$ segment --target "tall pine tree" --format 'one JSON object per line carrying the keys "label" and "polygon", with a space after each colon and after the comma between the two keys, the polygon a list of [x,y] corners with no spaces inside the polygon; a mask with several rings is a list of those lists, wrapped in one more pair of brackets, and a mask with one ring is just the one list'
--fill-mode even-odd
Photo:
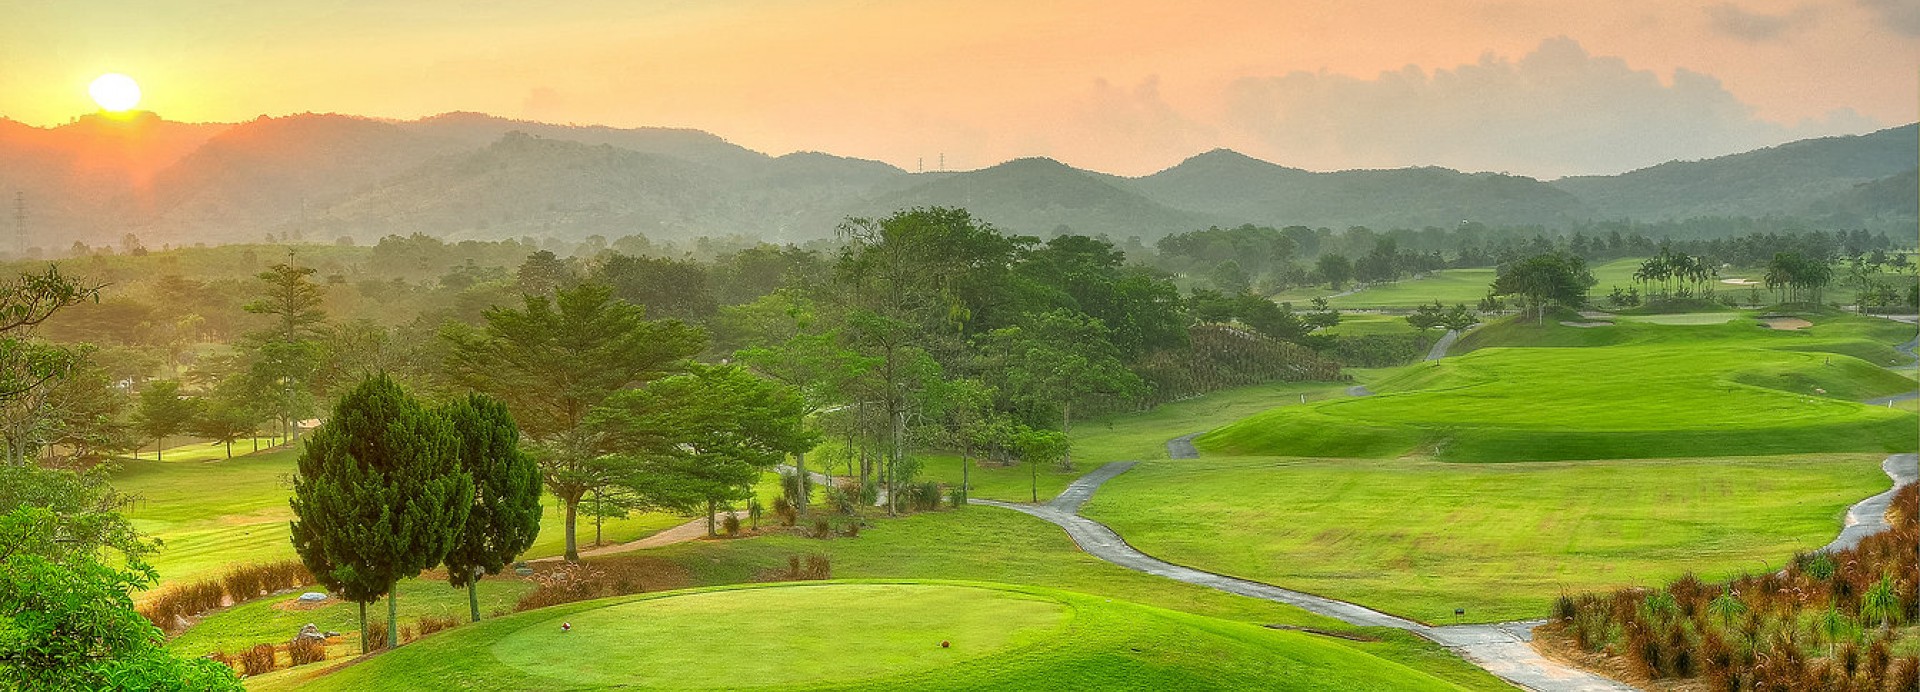
{"label": "tall pine tree", "polygon": [[451,426],[457,442],[460,467],[472,477],[475,489],[474,502],[462,531],[444,560],[452,586],[467,588],[472,621],[480,620],[476,586],[481,574],[499,574],[506,564],[531,546],[539,532],[541,516],[539,467],[519,446],[519,431],[504,403],[482,394],[473,394],[450,403],[440,410]]}
{"label": "tall pine tree", "polygon": [[304,564],[326,587],[359,604],[363,651],[366,647],[366,605],[384,594],[388,597],[388,646],[397,645],[397,607],[393,591],[398,581],[440,564],[462,531],[475,497],[472,477],[459,465],[457,440],[447,420],[424,409],[386,375],[370,377],[341,399],[328,422],[311,436],[298,462],[291,505],[297,518],[291,524],[292,541]]}

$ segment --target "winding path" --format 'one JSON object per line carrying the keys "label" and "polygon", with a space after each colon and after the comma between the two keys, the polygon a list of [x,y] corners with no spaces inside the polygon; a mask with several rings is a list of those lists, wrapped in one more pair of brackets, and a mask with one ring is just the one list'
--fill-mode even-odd
{"label": "winding path", "polygon": [[1900,489],[1920,479],[1920,454],[1894,454],[1882,462],[1881,468],[1893,481],[1893,487],[1886,491],[1863,500],[1851,506],[1845,514],[1842,532],[1831,542],[1818,552],[1835,552],[1855,547],[1863,538],[1888,530],[1890,526],[1885,517],[1894,496]]}
{"label": "winding path", "polygon": [[1128,569],[1250,597],[1287,604],[1358,626],[1386,627],[1408,631],[1436,642],[1503,679],[1528,690],[1624,692],[1635,688],[1549,660],[1529,645],[1532,629],[1545,621],[1436,627],[1366,608],[1360,605],[1263,583],[1209,572],[1160,560],[1137,550],[1106,526],[1076,513],[1101,484],[1133,467],[1136,462],[1116,462],[1107,464],[1076,481],[1051,502],[1038,506],[977,499],[971,503],[1005,508],[1031,515],[1062,527],[1083,551]]}

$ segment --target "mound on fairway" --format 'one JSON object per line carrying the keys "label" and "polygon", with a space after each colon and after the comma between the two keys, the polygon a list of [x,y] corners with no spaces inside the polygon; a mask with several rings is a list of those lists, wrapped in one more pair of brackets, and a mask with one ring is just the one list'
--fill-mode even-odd
{"label": "mound on fairway", "polygon": [[956,582],[814,582],[681,591],[580,603],[523,613],[451,630],[308,682],[302,689],[329,690],[440,689],[495,690],[651,689],[670,690],[764,689],[850,690],[1067,689],[1454,689],[1451,684],[1327,639],[1065,592],[1035,588]]}
{"label": "mound on fairway", "polygon": [[[1554,347],[1491,347],[1436,362],[1415,365],[1370,386],[1379,395],[1274,409],[1211,432],[1194,441],[1201,450],[1215,454],[1374,457],[1421,453],[1451,461],[1494,461],[1692,457],[1720,455],[1831,452],[1904,452],[1916,448],[1915,417],[1907,412],[1859,405],[1856,400],[1911,389],[1909,380],[1846,353],[1849,340],[1779,339],[1780,334],[1734,324],[1695,326],[1640,324],[1593,330],[1556,328],[1529,335],[1529,343],[1554,343]],[[1574,332],[1612,332],[1626,343],[1569,347],[1556,343]]]}

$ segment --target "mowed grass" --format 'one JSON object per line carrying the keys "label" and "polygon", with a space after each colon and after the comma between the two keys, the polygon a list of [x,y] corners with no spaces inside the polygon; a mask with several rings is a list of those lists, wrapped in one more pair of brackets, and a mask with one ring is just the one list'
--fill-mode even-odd
{"label": "mowed grass", "polygon": [[[1403,664],[1470,689],[1505,690],[1511,687],[1430,642],[1400,631],[1356,628],[1285,605],[1245,597],[1134,572],[1085,554],[1057,527],[1024,514],[980,505],[876,520],[855,538],[814,539],[780,532],[744,539],[705,540],[587,560],[589,564],[610,572],[643,575],[650,590],[745,583],[765,579],[783,570],[792,556],[820,555],[829,559],[834,577],[872,579],[959,579],[1057,588],[1254,625],[1275,623],[1366,635],[1379,641],[1327,640],[1333,643]],[[189,632],[215,633],[232,628],[256,627],[253,613],[237,608],[213,614]],[[435,589],[459,595],[439,582],[424,582],[422,597],[404,589],[400,604],[403,622],[417,619],[416,607],[431,608]],[[318,666],[261,680],[261,689],[290,689],[322,669]],[[338,622],[352,622],[352,606],[340,606]],[[230,626],[230,618],[244,621]]]}
{"label": "mowed grass", "polygon": [[1822,546],[1840,531],[1844,507],[1889,487],[1876,455],[1819,455],[1800,457],[1598,461],[1500,464],[1453,464],[1430,461],[1227,458],[1144,463],[1106,483],[1084,510],[1148,554],[1177,563],[1338,598],[1431,623],[1452,623],[1455,608],[1465,608],[1467,622],[1544,617],[1558,594],[1664,582],[1691,570],[1710,580],[1767,565],[1778,566],[1793,554]]}
{"label": "mowed grass", "polygon": [[[1316,297],[1328,297],[1330,306],[1343,309],[1380,309],[1403,310],[1438,301],[1449,306],[1458,303],[1474,306],[1487,295],[1489,287],[1498,274],[1494,267],[1439,270],[1416,278],[1363,287],[1344,296],[1326,286],[1293,289],[1276,296],[1274,300],[1294,303],[1296,307],[1304,306]],[[1639,258],[1627,258],[1589,266],[1596,280],[1592,292],[1603,297],[1615,286],[1625,288],[1634,284],[1632,276],[1643,260]]]}
{"label": "mowed grass", "polygon": [[641,688],[667,690],[756,689],[856,690],[1257,689],[1315,690],[1458,689],[1447,682],[1322,638],[1045,588],[946,582],[833,582],[671,592],[568,605],[507,617],[437,635],[310,681],[299,689],[326,690],[468,689],[477,690]]}
{"label": "mowed grass", "polygon": [[[1044,502],[1085,473],[1113,460],[1167,459],[1167,440],[1216,428],[1280,405],[1329,400],[1345,396],[1346,383],[1306,382],[1283,382],[1227,389],[1197,398],[1163,404],[1148,411],[1113,414],[1075,423],[1071,436],[1075,468],[1064,470],[1052,465],[1038,469],[1038,497]],[[966,475],[975,498],[1020,502],[1030,501],[1035,470],[1024,464],[1004,466],[976,462]],[[956,487],[963,477],[959,454],[949,451],[917,453],[924,463],[920,477]],[[843,461],[834,473],[846,473]]]}
{"label": "mowed grass", "polygon": [[[111,477],[115,489],[139,498],[126,514],[138,529],[162,540],[164,548],[149,560],[168,584],[218,577],[233,565],[297,559],[290,542],[288,523],[293,517],[289,503],[298,450],[291,446],[223,460],[151,460],[124,460]],[[634,540],[685,522],[687,518],[661,513],[634,513],[623,519],[608,519],[603,526],[603,540],[609,544]],[[550,496],[544,498],[541,532],[526,558],[558,555],[564,551],[564,516],[561,505]],[[577,535],[583,547],[593,539],[592,518],[581,516]]]}
{"label": "mowed grass", "polygon": [[1218,429],[1195,440],[1201,450],[1215,454],[1357,457],[1388,457],[1415,453],[1455,462],[1669,457],[1826,452],[1900,452],[1920,447],[1915,416],[1901,410],[1862,406],[1857,400],[1911,390],[1911,380],[1848,353],[1884,347],[1897,322],[1825,315],[1826,324],[1801,332],[1764,331],[1741,320],[1721,325],[1689,326],[1636,324],[1586,329],[1508,321],[1469,335],[1471,352],[1434,362],[1416,364],[1370,383],[1374,396],[1279,408]]}

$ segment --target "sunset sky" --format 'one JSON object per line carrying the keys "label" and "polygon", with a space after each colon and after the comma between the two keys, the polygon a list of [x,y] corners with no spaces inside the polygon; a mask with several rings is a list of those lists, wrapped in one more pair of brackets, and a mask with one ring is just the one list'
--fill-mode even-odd
{"label": "sunset sky", "polygon": [[1920,0],[1678,2],[1669,0],[1435,0],[1428,2],[1149,2],[948,0],[711,0],[524,3],[495,0],[420,0],[352,3],[281,0],[11,0],[0,23],[0,116],[45,127],[93,110],[86,84],[103,72],[124,72],[141,82],[145,108],[177,121],[231,121],[309,111],[409,118],[462,109],[560,123],[694,127],[768,153],[819,150],[932,169],[943,152],[949,168],[975,168],[1019,156],[1048,155],[1073,165],[1129,175],[1150,172],[1210,148],[1229,147],[1278,163],[1317,170],[1430,164],[1542,176],[1617,172],[1671,159],[1718,155],[1810,136],[1863,132],[1914,121],[1920,104]]}

